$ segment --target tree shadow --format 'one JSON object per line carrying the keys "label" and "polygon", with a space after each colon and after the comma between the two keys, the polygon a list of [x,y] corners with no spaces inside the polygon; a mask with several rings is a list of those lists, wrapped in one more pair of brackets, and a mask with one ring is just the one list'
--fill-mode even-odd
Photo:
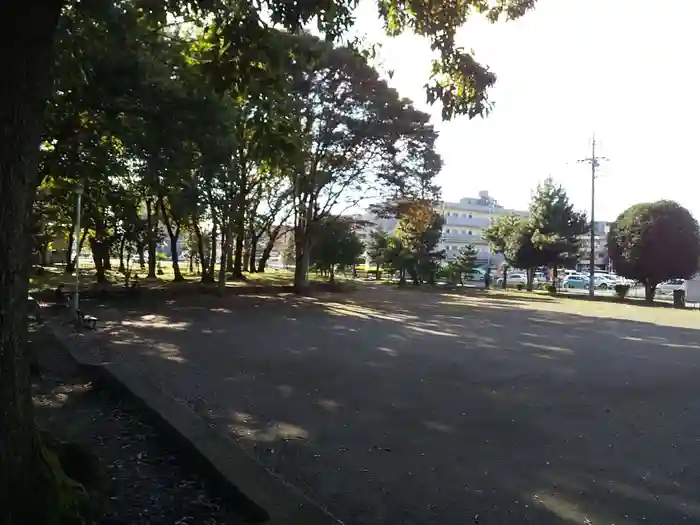
{"label": "tree shadow", "polygon": [[84,344],[92,345],[103,360],[125,362],[189,405],[285,479],[325,505],[347,523],[498,523],[509,522],[546,524],[593,523],[675,523],[700,520],[700,481],[691,474],[700,406],[698,331],[623,320],[590,317],[523,308],[508,299],[461,302],[448,294],[382,293],[370,288],[367,293],[299,299],[293,295],[175,298],[155,306],[135,306],[120,312],[103,306],[104,332],[83,337]]}

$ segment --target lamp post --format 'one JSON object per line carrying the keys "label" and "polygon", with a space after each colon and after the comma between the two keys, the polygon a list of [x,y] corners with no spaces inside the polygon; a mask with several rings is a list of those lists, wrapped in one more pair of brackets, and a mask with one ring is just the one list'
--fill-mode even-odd
{"label": "lamp post", "polygon": [[78,316],[79,306],[79,295],[80,277],[79,268],[80,254],[81,210],[81,206],[83,190],[82,186],[77,186],[74,191],[76,195],[76,232],[74,237],[76,245],[75,252],[75,291],[73,299],[73,308],[76,316]]}

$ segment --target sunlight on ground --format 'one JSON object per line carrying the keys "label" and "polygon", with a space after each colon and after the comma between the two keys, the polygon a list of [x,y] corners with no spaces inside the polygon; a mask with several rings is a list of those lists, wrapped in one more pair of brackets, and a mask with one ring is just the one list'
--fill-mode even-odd
{"label": "sunlight on ground", "polygon": [[140,320],[126,320],[122,321],[122,325],[127,326],[131,326],[140,328],[151,327],[173,330],[185,330],[192,324],[189,322],[174,322],[169,317],[153,314],[148,314],[140,317]]}
{"label": "sunlight on ground", "polygon": [[700,312],[696,309],[677,309],[662,307],[651,307],[640,304],[622,304],[610,302],[594,301],[555,297],[547,297],[545,301],[540,295],[534,296],[525,292],[518,294],[511,293],[507,294],[508,300],[499,299],[499,293],[495,292],[485,296],[470,296],[454,294],[442,294],[450,299],[440,304],[453,306],[460,304],[487,307],[519,309],[541,312],[552,312],[602,318],[627,320],[681,328],[700,329]]}

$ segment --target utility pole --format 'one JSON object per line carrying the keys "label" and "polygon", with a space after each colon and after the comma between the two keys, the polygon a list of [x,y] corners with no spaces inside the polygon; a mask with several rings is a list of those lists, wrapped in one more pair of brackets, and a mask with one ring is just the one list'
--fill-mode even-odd
{"label": "utility pole", "polygon": [[592,298],[595,294],[595,284],[594,280],[595,272],[595,219],[595,188],[596,170],[600,165],[599,161],[602,160],[608,161],[607,157],[596,156],[596,141],[594,133],[591,143],[591,157],[579,160],[578,163],[590,163],[591,167],[591,205],[590,226],[589,283],[589,294]]}

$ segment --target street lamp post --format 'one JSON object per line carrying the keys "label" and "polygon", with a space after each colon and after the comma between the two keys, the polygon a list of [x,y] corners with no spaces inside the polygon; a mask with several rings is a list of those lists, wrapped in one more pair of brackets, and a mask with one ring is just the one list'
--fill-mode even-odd
{"label": "street lamp post", "polygon": [[73,299],[73,308],[76,316],[78,316],[79,308],[79,298],[80,276],[79,269],[80,253],[81,213],[81,208],[83,189],[82,187],[78,186],[74,191],[76,195],[76,232],[74,237],[76,246],[75,249],[75,291]]}

